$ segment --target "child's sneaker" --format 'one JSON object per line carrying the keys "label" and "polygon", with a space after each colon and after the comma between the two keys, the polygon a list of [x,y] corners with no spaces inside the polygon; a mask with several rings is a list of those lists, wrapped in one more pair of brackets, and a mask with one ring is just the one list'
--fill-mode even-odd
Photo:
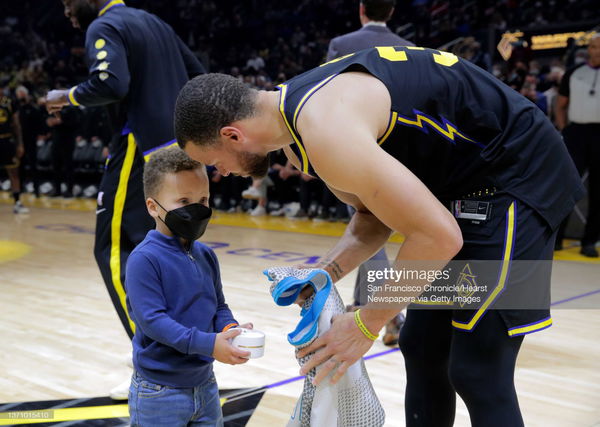
{"label": "child's sneaker", "polygon": [[114,400],[127,400],[129,392],[131,381],[132,380],[128,379],[112,389],[109,393],[109,397]]}

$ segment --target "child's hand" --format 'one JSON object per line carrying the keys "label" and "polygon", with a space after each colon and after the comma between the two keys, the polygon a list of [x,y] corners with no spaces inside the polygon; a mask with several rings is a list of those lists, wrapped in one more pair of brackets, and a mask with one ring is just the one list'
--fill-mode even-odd
{"label": "child's hand", "polygon": [[314,291],[312,287],[310,286],[305,286],[304,288],[299,294],[295,302],[295,304],[299,305],[302,308],[305,302],[309,297],[313,295]]}
{"label": "child's hand", "polygon": [[233,346],[229,341],[241,333],[241,330],[237,329],[231,329],[225,332],[219,333],[216,336],[212,357],[220,362],[233,365],[246,363],[251,353],[247,351],[244,351]]}

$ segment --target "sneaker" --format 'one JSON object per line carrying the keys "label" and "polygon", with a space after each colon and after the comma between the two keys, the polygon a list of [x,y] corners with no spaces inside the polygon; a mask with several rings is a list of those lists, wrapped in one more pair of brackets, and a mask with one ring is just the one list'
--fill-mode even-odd
{"label": "sneaker", "polygon": [[287,217],[289,219],[295,220],[300,219],[308,219],[308,215],[303,209],[299,209],[295,214]]}
{"label": "sneaker", "polygon": [[131,379],[127,379],[127,380],[110,390],[109,395],[111,399],[116,400],[127,400],[128,398],[129,390],[131,382]]}
{"label": "sneaker", "polygon": [[394,346],[398,344],[399,340],[399,336],[400,330],[403,325],[405,321],[405,316],[401,313],[393,319],[387,323],[384,334],[382,338],[384,345],[389,346]]}
{"label": "sneaker", "polygon": [[262,197],[260,190],[254,187],[249,187],[249,188],[243,191],[242,193],[242,197],[246,199],[254,199],[256,200]]}
{"label": "sneaker", "polygon": [[269,215],[274,216],[284,216],[285,214],[285,209],[283,206],[282,208],[274,210],[272,210],[269,214]]}
{"label": "sneaker", "polygon": [[19,200],[18,202],[16,202],[13,208],[13,212],[16,214],[25,214],[30,212],[28,208],[23,205],[22,204]]}
{"label": "sneaker", "polygon": [[322,212],[315,217],[314,216],[313,221],[318,222],[325,222],[329,220],[330,218],[330,216],[327,210],[323,209]]}
{"label": "sneaker", "polygon": [[255,217],[258,216],[263,216],[267,214],[265,207],[258,205],[255,208],[250,211],[250,215]]}
{"label": "sneaker", "polygon": [[586,257],[595,258],[599,257],[599,254],[595,247],[595,245],[585,245],[581,247],[580,253]]}

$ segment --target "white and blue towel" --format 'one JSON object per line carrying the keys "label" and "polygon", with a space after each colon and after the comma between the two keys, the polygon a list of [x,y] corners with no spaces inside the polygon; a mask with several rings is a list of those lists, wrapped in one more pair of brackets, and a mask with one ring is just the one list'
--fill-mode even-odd
{"label": "white and blue towel", "polygon": [[[327,426],[350,427],[375,427],[384,426],[385,414],[368,377],[363,358],[351,366],[337,384],[332,385],[328,377],[317,386],[312,385],[312,381],[321,367],[313,368],[306,376],[302,392],[287,427],[318,427]],[[299,269],[292,267],[273,267],[264,272],[272,283],[270,292],[277,305],[284,306],[293,304],[302,290],[307,286],[312,286],[314,294],[304,302],[301,312],[301,318],[296,327],[288,336],[288,341],[296,348],[296,352],[309,345],[319,336],[325,333],[330,327],[333,316],[345,313],[344,304],[328,273],[319,269]],[[311,353],[298,360],[301,367],[315,354]]]}

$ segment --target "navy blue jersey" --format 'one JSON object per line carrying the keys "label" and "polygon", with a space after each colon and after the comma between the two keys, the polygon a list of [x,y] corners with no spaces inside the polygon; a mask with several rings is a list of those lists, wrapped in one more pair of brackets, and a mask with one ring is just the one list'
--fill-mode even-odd
{"label": "navy blue jersey", "polygon": [[109,104],[123,100],[127,115],[127,127],[134,135],[144,154],[148,154],[157,148],[174,143],[173,113],[177,95],[188,79],[204,72],[204,68],[169,25],[157,17],[142,10],[126,7],[122,0],[112,0],[105,5],[87,30],[85,47],[90,76],[88,80],[72,88],[69,92],[69,101],[74,105],[94,106]]}
{"label": "navy blue jersey", "polygon": [[354,71],[366,72],[379,79],[387,88],[391,97],[391,108],[388,129],[377,142],[381,147],[413,172],[439,200],[451,200],[461,198],[475,190],[492,187],[510,194],[531,206],[554,228],[558,226],[584,192],[579,176],[571,160],[560,135],[542,112],[535,105],[482,69],[449,53],[417,47],[376,47],[345,56],[308,71],[280,85],[281,96],[280,109],[295,140],[291,147],[301,161],[303,172],[315,175],[296,127],[297,120],[303,106],[311,96],[339,73]]}

